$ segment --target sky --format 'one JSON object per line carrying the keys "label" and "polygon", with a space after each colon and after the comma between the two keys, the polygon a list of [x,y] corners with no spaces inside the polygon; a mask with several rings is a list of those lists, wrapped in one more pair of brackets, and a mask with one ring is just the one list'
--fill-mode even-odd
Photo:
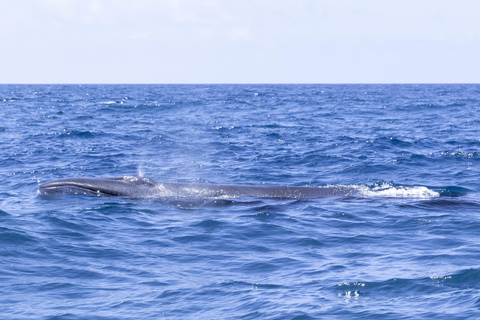
{"label": "sky", "polygon": [[480,0],[204,0],[0,0],[0,83],[462,83],[480,83]]}

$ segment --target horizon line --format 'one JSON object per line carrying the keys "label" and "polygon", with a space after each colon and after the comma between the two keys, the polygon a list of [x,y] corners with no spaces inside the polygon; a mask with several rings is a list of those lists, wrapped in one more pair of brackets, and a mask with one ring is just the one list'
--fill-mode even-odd
{"label": "horizon line", "polygon": [[20,83],[13,82],[11,83],[0,83],[0,85],[473,85],[480,84],[480,82],[290,82],[292,83],[284,82],[229,82],[225,83],[217,82],[194,83],[176,82],[169,82],[171,83],[163,82],[154,83],[148,82],[130,82],[132,83],[124,82],[117,82],[119,83],[111,82],[67,82],[63,83],[59,82],[34,82],[30,83],[26,82],[18,82]]}

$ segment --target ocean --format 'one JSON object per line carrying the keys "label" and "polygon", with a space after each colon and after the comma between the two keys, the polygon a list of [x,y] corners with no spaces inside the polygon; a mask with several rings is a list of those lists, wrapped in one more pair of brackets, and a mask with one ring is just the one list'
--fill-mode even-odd
{"label": "ocean", "polygon": [[[0,85],[0,183],[0,319],[480,319],[480,85],[409,84],[401,85]],[[314,199],[244,197],[197,199],[162,197],[145,199],[67,194],[47,197],[36,193],[40,184],[56,179],[79,177],[102,177],[143,176],[162,182],[272,186],[349,187],[359,191],[354,195],[335,195]]]}

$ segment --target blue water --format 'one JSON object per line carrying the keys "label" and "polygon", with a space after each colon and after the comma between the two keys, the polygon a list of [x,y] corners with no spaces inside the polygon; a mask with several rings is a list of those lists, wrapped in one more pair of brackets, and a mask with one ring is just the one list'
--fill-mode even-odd
{"label": "blue water", "polygon": [[[0,186],[0,319],[464,319],[480,318],[480,85],[0,85]],[[194,183],[311,186],[352,186],[363,191],[360,195],[306,200],[253,198],[166,201],[71,195],[52,197],[37,195],[39,183],[66,177],[109,177],[138,174],[158,181]]]}

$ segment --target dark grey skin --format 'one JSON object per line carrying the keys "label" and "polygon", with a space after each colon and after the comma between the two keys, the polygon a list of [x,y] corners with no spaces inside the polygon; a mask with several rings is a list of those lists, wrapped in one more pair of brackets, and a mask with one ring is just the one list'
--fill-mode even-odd
{"label": "dark grey skin", "polygon": [[65,194],[85,194],[103,196],[116,196],[135,199],[162,198],[193,199],[216,199],[223,198],[225,199],[247,197],[269,198],[280,199],[309,199],[340,196],[358,195],[358,191],[353,188],[347,187],[311,187],[277,186],[233,185],[201,184],[171,183],[165,183],[157,182],[151,179],[135,176],[122,176],[124,177],[104,178],[71,178],[56,180],[39,185],[38,193],[42,195]]}

